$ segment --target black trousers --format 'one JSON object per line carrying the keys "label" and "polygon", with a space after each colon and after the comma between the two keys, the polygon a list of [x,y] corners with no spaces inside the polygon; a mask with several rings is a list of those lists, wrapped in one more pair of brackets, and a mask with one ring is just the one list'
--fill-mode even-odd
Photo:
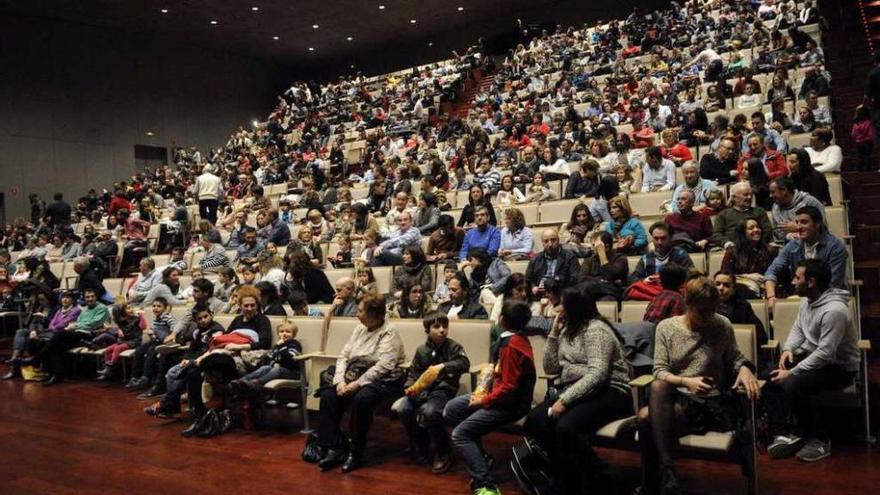
{"label": "black trousers", "polygon": [[406,429],[411,440],[421,449],[426,450],[430,441],[434,444],[436,455],[445,456],[451,452],[451,445],[449,436],[443,416],[443,411],[447,402],[455,396],[451,391],[443,390],[436,390],[429,393],[426,400],[420,401],[411,398],[407,398],[407,403],[401,412],[400,419]]}
{"label": "black trousers", "polygon": [[64,375],[67,370],[67,365],[69,361],[68,351],[74,348],[84,345],[85,334],[74,331],[60,331],[53,336],[45,345],[36,356],[37,360],[40,364],[43,371],[53,375]]}
{"label": "black trousers", "polygon": [[132,365],[132,378],[146,377],[149,381],[153,381],[156,377],[157,365],[157,355],[156,351],[157,343],[150,341],[137,347],[133,356]]}
{"label": "black trousers", "polygon": [[219,201],[215,199],[203,199],[205,200],[200,199],[198,202],[200,218],[209,220],[212,224],[216,224],[217,220]]}
{"label": "black trousers", "polygon": [[558,418],[548,417],[548,411],[555,401],[548,399],[530,411],[525,420],[524,429],[530,435],[548,452],[560,494],[580,495],[597,488],[592,486],[591,480],[597,473],[599,461],[589,442],[590,435],[610,422],[632,414],[631,398],[625,393],[612,388],[607,388],[570,407]]}
{"label": "black trousers", "polygon": [[402,379],[394,382],[378,382],[363,387],[353,394],[346,396],[338,396],[335,387],[329,387],[323,391],[320,397],[320,415],[318,431],[318,444],[328,448],[336,448],[343,444],[344,440],[341,423],[346,410],[351,409],[350,422],[351,450],[357,454],[362,454],[365,448],[367,435],[373,419],[374,411],[380,404],[384,400],[402,395]]}
{"label": "black trousers", "polygon": [[[827,441],[821,410],[812,405],[812,398],[820,393],[843,389],[852,383],[856,373],[845,370],[838,365],[829,365],[820,369],[802,372],[791,376],[779,385],[768,381],[764,389],[764,405],[774,434],[796,433],[800,436]],[[797,425],[791,424],[792,417]]]}

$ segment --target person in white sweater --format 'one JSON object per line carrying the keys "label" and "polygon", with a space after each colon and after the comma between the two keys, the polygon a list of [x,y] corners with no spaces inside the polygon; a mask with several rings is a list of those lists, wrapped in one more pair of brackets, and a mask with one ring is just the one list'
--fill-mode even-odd
{"label": "person in white sweater", "polygon": [[843,159],[842,149],[836,144],[831,144],[833,137],[833,130],[829,127],[821,127],[813,130],[810,141],[810,146],[805,148],[816,171],[822,173],[840,173]]}
{"label": "person in white sweater", "polygon": [[197,177],[193,187],[193,192],[198,200],[200,218],[209,220],[212,224],[216,224],[217,218],[217,211],[220,199],[222,199],[224,193],[222,181],[219,177],[213,174],[213,167],[209,165],[204,167],[203,174]]}

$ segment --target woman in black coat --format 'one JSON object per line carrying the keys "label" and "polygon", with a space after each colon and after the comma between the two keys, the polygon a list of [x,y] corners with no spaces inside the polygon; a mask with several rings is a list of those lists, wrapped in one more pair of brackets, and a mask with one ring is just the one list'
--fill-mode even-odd
{"label": "woman in black coat", "polygon": [[492,225],[497,225],[497,221],[494,209],[488,197],[486,197],[482,189],[479,185],[473,185],[469,192],[469,204],[465,206],[460,217],[457,226],[466,228],[473,226],[475,221],[475,211],[478,206],[483,206],[487,208],[489,215],[489,223]]}
{"label": "woman in black coat", "polygon": [[324,303],[328,304],[332,302],[335,294],[335,290],[322,270],[314,268],[306,252],[298,251],[285,256],[285,266],[286,272],[285,283],[288,287],[290,293],[297,289],[305,293],[309,304]]}
{"label": "woman in black coat", "polygon": [[829,186],[827,180],[823,174],[815,170],[811,163],[811,159],[807,151],[802,148],[794,148],[789,151],[786,157],[791,179],[793,180],[797,189],[808,193],[827,206],[831,206],[831,200]]}

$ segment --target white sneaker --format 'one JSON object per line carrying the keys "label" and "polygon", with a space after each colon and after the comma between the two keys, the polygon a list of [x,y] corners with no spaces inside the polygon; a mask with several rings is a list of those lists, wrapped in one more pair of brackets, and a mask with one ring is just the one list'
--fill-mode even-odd
{"label": "white sneaker", "polygon": [[798,453],[802,446],[804,441],[803,439],[794,435],[778,435],[768,447],[768,453],[772,459],[777,459],[788,458]]}

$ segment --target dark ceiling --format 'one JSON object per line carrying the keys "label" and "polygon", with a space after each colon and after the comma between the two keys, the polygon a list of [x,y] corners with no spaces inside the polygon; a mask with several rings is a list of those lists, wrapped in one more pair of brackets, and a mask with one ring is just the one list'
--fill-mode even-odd
{"label": "dark ceiling", "polygon": [[0,0],[1,9],[12,14],[86,24],[153,35],[178,42],[196,44],[275,62],[296,71],[319,72],[324,78],[349,71],[352,64],[368,73],[448,58],[451,49],[462,49],[482,35],[494,38],[513,32],[513,22],[518,17],[530,23],[554,21],[566,24],[580,24],[588,20],[626,16],[636,3],[642,6],[668,3],[663,0],[618,0],[605,2],[584,0],[374,0],[342,1],[316,0],[256,0],[234,1],[202,0]]}

